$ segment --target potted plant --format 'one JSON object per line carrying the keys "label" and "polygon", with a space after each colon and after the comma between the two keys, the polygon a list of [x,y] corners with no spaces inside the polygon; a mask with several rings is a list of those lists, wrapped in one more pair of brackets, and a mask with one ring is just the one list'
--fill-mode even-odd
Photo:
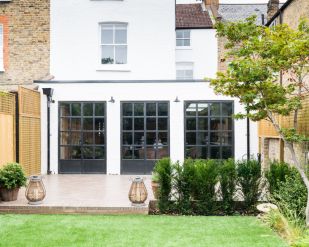
{"label": "potted plant", "polygon": [[0,170],[0,195],[3,201],[12,201],[17,200],[17,198],[20,187],[25,186],[26,184],[27,179],[25,175],[21,166],[17,163],[8,163],[1,169]]}
{"label": "potted plant", "polygon": [[157,201],[158,197],[159,181],[159,175],[155,170],[152,174],[151,183],[152,190],[154,195],[154,197]]}

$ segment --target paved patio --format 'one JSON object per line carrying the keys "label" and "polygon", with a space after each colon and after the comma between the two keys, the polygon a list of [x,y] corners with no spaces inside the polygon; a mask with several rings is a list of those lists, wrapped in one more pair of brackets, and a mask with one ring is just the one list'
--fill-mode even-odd
{"label": "paved patio", "polygon": [[25,197],[25,188],[22,188],[19,193],[18,200],[11,202],[4,202],[0,201],[0,212],[35,213],[35,212],[42,213],[147,213],[149,200],[153,200],[153,195],[151,187],[151,176],[143,176],[148,193],[148,197],[144,207],[133,207],[128,198],[128,194],[132,181],[135,176],[121,175],[66,175],[47,175],[42,177],[46,190],[46,197],[43,204],[38,206],[29,206]]}

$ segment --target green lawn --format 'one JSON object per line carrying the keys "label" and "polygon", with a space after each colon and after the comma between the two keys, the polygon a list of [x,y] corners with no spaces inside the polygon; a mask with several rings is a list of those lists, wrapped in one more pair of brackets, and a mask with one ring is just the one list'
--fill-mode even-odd
{"label": "green lawn", "polygon": [[79,246],[85,247],[89,246],[120,247],[152,247],[156,246],[163,247],[171,246],[180,247],[193,247],[197,246],[210,247],[284,247],[288,246],[268,228],[264,226],[260,221],[253,217],[199,217],[181,216],[177,217],[167,216],[105,216],[53,215],[0,215],[0,246],[9,247],[37,246],[41,247],[50,246],[60,247]]}

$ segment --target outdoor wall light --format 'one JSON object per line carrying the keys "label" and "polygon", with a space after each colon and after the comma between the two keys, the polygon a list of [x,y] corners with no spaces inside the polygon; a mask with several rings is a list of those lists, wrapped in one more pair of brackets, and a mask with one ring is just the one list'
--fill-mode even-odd
{"label": "outdoor wall light", "polygon": [[32,205],[37,205],[42,204],[43,201],[46,195],[46,191],[43,183],[42,180],[41,176],[30,176],[30,180],[26,190],[26,192],[25,194],[29,204]]}
{"label": "outdoor wall light", "polygon": [[113,103],[115,103],[115,100],[112,95],[111,98],[108,102]]}
{"label": "outdoor wall light", "polygon": [[130,188],[129,193],[129,199],[132,203],[133,206],[143,206],[148,196],[147,190],[144,183],[143,179],[139,177],[136,177],[133,181]]}
{"label": "outdoor wall light", "polygon": [[178,95],[175,100],[174,101],[174,102],[179,103],[180,101],[178,97]]}
{"label": "outdoor wall light", "polygon": [[54,101],[52,99],[53,94],[54,90],[53,88],[42,88],[43,92],[43,94],[47,96],[48,102],[50,102],[54,103]]}

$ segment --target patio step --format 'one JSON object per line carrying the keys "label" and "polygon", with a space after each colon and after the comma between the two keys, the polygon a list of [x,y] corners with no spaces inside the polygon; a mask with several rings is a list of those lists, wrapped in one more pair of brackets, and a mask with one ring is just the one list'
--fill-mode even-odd
{"label": "patio step", "polygon": [[6,205],[1,205],[0,201],[0,214],[7,214],[11,213],[18,214],[96,214],[111,215],[142,214],[148,214],[148,206],[132,207],[86,207],[80,206],[82,207],[62,206],[50,206],[38,205],[40,206],[30,205],[25,206],[21,205],[20,206]]}

